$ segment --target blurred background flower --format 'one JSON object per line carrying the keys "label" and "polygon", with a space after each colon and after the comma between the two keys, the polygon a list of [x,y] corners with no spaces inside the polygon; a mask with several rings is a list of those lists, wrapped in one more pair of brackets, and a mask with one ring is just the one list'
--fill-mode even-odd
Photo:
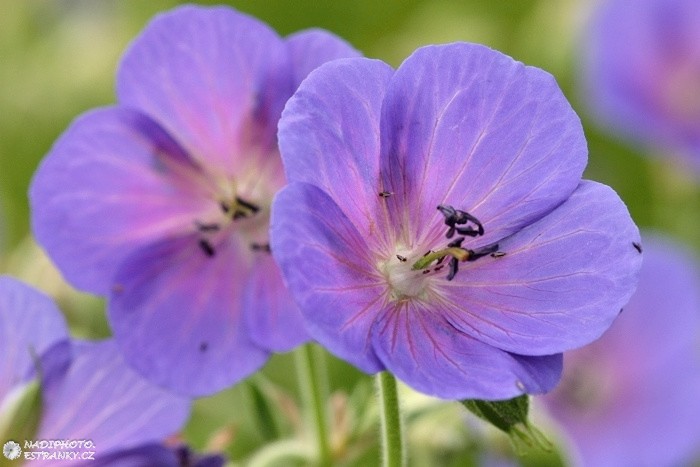
{"label": "blurred background flower", "polygon": [[287,351],[308,340],[299,311],[287,293],[269,248],[268,231],[271,198],[286,183],[276,142],[277,122],[285,103],[303,77],[325,61],[359,54],[340,38],[321,30],[305,30],[283,39],[262,22],[227,7],[184,6],[156,16],[126,50],[117,72],[118,105],[94,109],[78,116],[60,136],[37,169],[30,188],[32,233],[69,282],[81,290],[106,296],[111,329],[127,363],[151,381],[179,393],[195,396],[209,395],[235,384],[261,368],[272,351]]}
{"label": "blurred background flower", "polygon": [[672,466],[685,465],[700,452],[700,430],[696,427],[700,416],[700,290],[700,266],[693,253],[666,238],[648,235],[643,237],[644,259],[639,286],[635,294],[608,331],[599,340],[588,346],[565,354],[562,381],[556,389],[540,399],[549,413],[564,429],[576,465],[603,467],[634,466]]}
{"label": "blurred background flower", "polygon": [[591,109],[599,120],[598,124],[610,131],[617,131],[637,144],[645,144],[668,156],[682,156],[687,165],[700,173],[700,3],[694,0],[609,0],[602,3],[595,13],[584,39],[585,58],[584,69],[585,84],[583,93]]}
{"label": "blurred background flower", "polygon": [[[18,280],[2,275],[0,281],[0,352],[4,359],[0,369],[0,436],[18,440],[21,448],[26,448],[25,440],[38,441],[38,447],[28,451],[40,451],[52,456],[69,450],[80,460],[84,454],[98,460],[108,457],[119,459],[122,451],[160,444],[184,426],[190,412],[191,401],[187,398],[176,396],[148,382],[127,366],[112,339],[97,341],[79,341],[70,338],[63,317],[50,298]],[[41,448],[45,440],[63,440],[82,444],[61,449]],[[30,455],[28,459],[44,465],[65,465],[65,460],[36,458]]]}

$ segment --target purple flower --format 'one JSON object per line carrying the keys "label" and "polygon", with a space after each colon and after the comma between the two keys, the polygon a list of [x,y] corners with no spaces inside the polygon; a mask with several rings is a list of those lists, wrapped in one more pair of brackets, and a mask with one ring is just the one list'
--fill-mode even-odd
{"label": "purple flower", "polygon": [[102,458],[97,462],[88,464],[97,467],[180,467],[184,466],[191,467],[223,467],[225,464],[225,460],[222,456],[216,455],[200,455],[193,453],[190,449],[185,446],[181,446],[173,448],[160,444],[151,444],[132,449],[118,452],[113,455]]}
{"label": "purple flower", "polygon": [[41,357],[50,349],[59,347],[68,340],[68,332],[66,324],[60,312],[51,299],[19,281],[6,276],[0,276],[0,353],[2,360],[0,367],[0,407],[25,383],[28,375],[34,366],[34,359]]}
{"label": "purple flower", "polygon": [[272,249],[312,336],[331,351],[369,373],[387,370],[418,390],[445,398],[500,399],[552,389],[560,376],[562,351],[586,344],[604,332],[633,291],[641,256],[634,246],[640,237],[623,203],[609,187],[580,179],[588,155],[580,122],[550,75],[480,45],[458,43],[419,49],[395,71],[381,61],[350,59],[330,63],[311,73],[288,104],[280,121],[280,146],[289,184],[274,199],[271,229]]}
{"label": "purple flower", "polygon": [[276,141],[277,120],[286,101],[310,69],[332,58],[358,55],[349,45],[324,31],[305,31],[283,40],[265,24],[225,7],[207,8],[186,6],[158,16],[133,43],[120,64],[117,82],[118,106],[91,111],[77,119],[57,141],[35,175],[30,194],[35,235],[69,281],[81,289],[109,296],[108,310],[113,331],[128,363],[158,384],[189,395],[209,394],[235,383],[260,368],[271,351],[285,351],[308,339],[299,312],[285,290],[279,270],[269,253],[268,232],[269,207],[273,195],[285,181]]}
{"label": "purple flower", "polygon": [[[97,342],[71,342],[68,338],[65,323],[59,311],[49,298],[18,281],[6,276],[0,276],[0,355],[4,356],[0,369],[0,407],[8,409],[19,396],[39,366],[42,401],[39,427],[34,440],[90,440],[92,444],[63,449],[24,449],[31,452],[42,451],[56,455],[61,451],[76,451],[78,456],[92,451],[96,460],[109,456],[118,458],[120,451],[160,442],[183,426],[189,414],[190,401],[153,385],[144,379],[126,365],[112,340]],[[31,454],[24,458],[42,465],[65,465],[67,461],[54,459],[53,463]]]}
{"label": "purple flower", "polygon": [[700,2],[693,0],[606,0],[596,13],[591,24],[585,53],[586,99],[602,123],[639,142],[669,148],[685,156],[700,171]]}
{"label": "purple flower", "polygon": [[700,355],[698,351],[698,333],[700,329],[700,271],[690,252],[660,237],[644,236],[644,262],[637,291],[614,324],[598,341],[584,348],[565,354],[565,366],[562,382],[551,394],[543,398],[546,408],[567,434],[580,465],[605,466],[664,466],[687,465],[693,454],[700,455],[700,430],[696,427],[700,416]]}

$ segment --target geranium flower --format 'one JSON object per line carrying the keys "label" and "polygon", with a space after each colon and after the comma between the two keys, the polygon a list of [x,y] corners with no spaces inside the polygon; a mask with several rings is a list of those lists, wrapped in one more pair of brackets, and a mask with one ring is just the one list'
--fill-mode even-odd
{"label": "geranium flower", "polygon": [[110,467],[133,467],[137,466],[150,467],[223,467],[226,461],[222,456],[214,454],[204,455],[195,453],[186,446],[183,445],[174,447],[167,446],[162,444],[151,444],[138,447],[133,449],[120,451],[112,455],[103,457],[97,462],[90,462],[90,465]]}
{"label": "geranium flower", "polygon": [[565,366],[562,382],[553,392],[541,399],[548,411],[564,430],[570,441],[572,456],[578,465],[602,466],[667,466],[690,465],[693,454],[700,455],[700,431],[696,428],[700,415],[700,355],[698,351],[698,332],[700,328],[700,271],[690,252],[661,237],[644,236],[644,261],[637,291],[616,321],[601,339],[586,347],[565,354]]}
{"label": "geranium flower", "polygon": [[622,202],[610,188],[580,178],[588,156],[580,122],[550,75],[480,45],[458,43],[417,49],[396,71],[378,60],[350,59],[330,63],[311,73],[288,104],[280,121],[279,140],[289,185],[278,194],[273,204],[271,231],[272,251],[313,337],[337,355],[370,373],[387,369],[415,389],[444,398],[500,399],[552,389],[560,375],[562,351],[594,341],[610,324],[633,291],[641,258],[638,231]]}
{"label": "geranium flower", "polygon": [[[174,395],[148,382],[125,364],[113,340],[94,342],[70,341],[62,315],[49,298],[25,284],[6,276],[0,276],[0,351],[4,361],[0,366],[0,418],[8,417],[30,381],[39,373],[41,388],[41,404],[38,431],[32,440],[90,441],[90,444],[78,445],[64,449],[25,448],[24,440],[17,440],[24,451],[41,451],[57,455],[61,451],[76,451],[80,461],[84,453],[93,452],[96,461],[106,456],[117,460],[122,452],[161,442],[183,426],[189,415],[190,403],[189,399]],[[40,465],[66,465],[66,459],[41,459],[37,453],[24,458]],[[8,435],[12,436],[12,429],[22,427],[11,423]],[[22,424],[27,421],[15,421]]]}
{"label": "geranium flower", "polygon": [[201,395],[224,389],[258,369],[267,359],[270,351],[285,351],[308,339],[299,313],[285,289],[279,271],[269,253],[268,232],[269,205],[273,195],[285,182],[276,141],[277,122],[284,104],[301,80],[317,65],[332,58],[358,55],[356,51],[334,36],[320,30],[302,32],[284,40],[263,23],[225,7],[209,8],[186,6],[158,16],[133,43],[122,60],[117,77],[118,106],[94,110],[78,118],[60,138],[39,168],[30,189],[34,234],[68,280],[80,289],[109,296],[108,310],[113,332],[129,364],[158,384],[186,394]]}
{"label": "geranium flower", "polygon": [[586,101],[604,125],[620,132],[632,140],[663,149],[670,149],[687,158],[691,165],[700,171],[700,3],[694,0],[608,0],[600,5],[587,32],[584,67]]}

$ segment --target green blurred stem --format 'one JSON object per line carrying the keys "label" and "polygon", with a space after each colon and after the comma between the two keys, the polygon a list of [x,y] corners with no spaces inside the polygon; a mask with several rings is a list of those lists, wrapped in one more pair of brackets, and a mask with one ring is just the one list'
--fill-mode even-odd
{"label": "green blurred stem", "polygon": [[302,346],[295,351],[295,361],[297,369],[299,385],[304,406],[306,422],[313,428],[317,449],[318,466],[323,467],[331,466],[332,462],[331,452],[329,443],[328,420],[326,408],[327,392],[326,375],[323,356],[310,343]]}
{"label": "green blurred stem", "polygon": [[385,371],[377,374],[376,379],[378,391],[378,396],[380,412],[382,451],[382,465],[385,467],[404,467],[405,463],[404,458],[404,450],[400,409],[396,381],[394,377],[391,373]]}

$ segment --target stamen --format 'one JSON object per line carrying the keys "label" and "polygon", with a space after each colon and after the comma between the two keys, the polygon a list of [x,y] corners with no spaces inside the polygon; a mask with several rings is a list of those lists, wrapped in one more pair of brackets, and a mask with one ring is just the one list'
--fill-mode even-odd
{"label": "stamen", "polygon": [[[480,236],[484,234],[484,228],[480,221],[474,216],[465,211],[455,209],[454,207],[447,205],[438,205],[437,209],[442,213],[445,218],[445,223],[449,228],[446,234],[446,238],[452,238],[456,232],[462,235],[466,235],[472,237]],[[476,229],[470,226],[462,227],[457,227],[457,225],[464,225],[468,223],[470,222],[476,225]]]}
{"label": "stamen", "polygon": [[497,251],[499,246],[496,242],[495,244],[488,245],[480,248],[476,250],[467,250],[469,254],[466,260],[470,262],[474,261],[482,257],[493,253]]}
{"label": "stamen", "polygon": [[632,244],[637,251],[641,254],[643,251],[642,246],[640,243],[636,242],[632,242]]}
{"label": "stamen", "polygon": [[493,253],[492,252],[490,256],[494,258],[500,258],[506,255],[506,253],[505,252],[497,251]]}
{"label": "stamen", "polygon": [[267,243],[262,244],[258,243],[251,243],[250,246],[251,250],[255,251],[259,251],[263,252],[270,253],[271,251],[270,245]]}
{"label": "stamen", "polygon": [[402,262],[406,262],[407,260],[408,259],[404,256],[397,254],[396,256],[398,260]]}
{"label": "stamen", "polygon": [[387,198],[393,195],[393,192],[385,191],[383,191],[378,194],[378,195],[383,198]]}
{"label": "stamen", "polygon": [[213,257],[216,253],[214,248],[210,242],[208,240],[204,239],[200,239],[198,243],[200,247],[203,251],[208,257]]}
{"label": "stamen", "polygon": [[450,247],[461,247],[462,244],[465,238],[464,237],[460,237],[450,242],[447,246]]}
{"label": "stamen", "polygon": [[445,237],[452,238],[457,232],[461,235],[448,243],[446,248],[437,251],[429,250],[411,266],[413,270],[422,270],[423,275],[432,271],[428,267],[435,262],[434,271],[438,271],[445,266],[441,265],[446,256],[450,256],[447,280],[452,281],[459,269],[459,261],[466,261],[472,262],[487,255],[498,257],[504,256],[505,252],[497,252],[499,245],[495,243],[481,247],[475,250],[462,248],[462,245],[466,237],[475,237],[483,235],[485,231],[483,226],[477,218],[465,211],[459,210],[449,205],[438,205],[437,209],[445,216],[445,225],[449,226]]}
{"label": "stamen", "polygon": [[252,213],[250,214],[255,214],[259,211],[259,207],[237,196],[235,199],[238,206],[250,211]]}
{"label": "stamen", "polygon": [[476,237],[484,234],[483,229],[476,230],[472,227],[466,227],[462,228],[458,227],[454,227],[456,228],[452,228],[458,233],[462,235],[464,235],[472,237]]}
{"label": "stamen", "polygon": [[450,259],[449,266],[449,272],[447,276],[447,280],[450,281],[454,278],[458,271],[458,262],[457,258],[453,257]]}
{"label": "stamen", "polygon": [[212,232],[219,231],[221,227],[218,223],[202,223],[198,221],[194,221],[195,225],[197,229],[201,232]]}
{"label": "stamen", "polygon": [[241,198],[236,196],[232,204],[227,201],[220,201],[219,205],[221,209],[225,214],[230,215],[233,220],[255,216],[254,215],[259,212],[260,208],[256,205]]}

